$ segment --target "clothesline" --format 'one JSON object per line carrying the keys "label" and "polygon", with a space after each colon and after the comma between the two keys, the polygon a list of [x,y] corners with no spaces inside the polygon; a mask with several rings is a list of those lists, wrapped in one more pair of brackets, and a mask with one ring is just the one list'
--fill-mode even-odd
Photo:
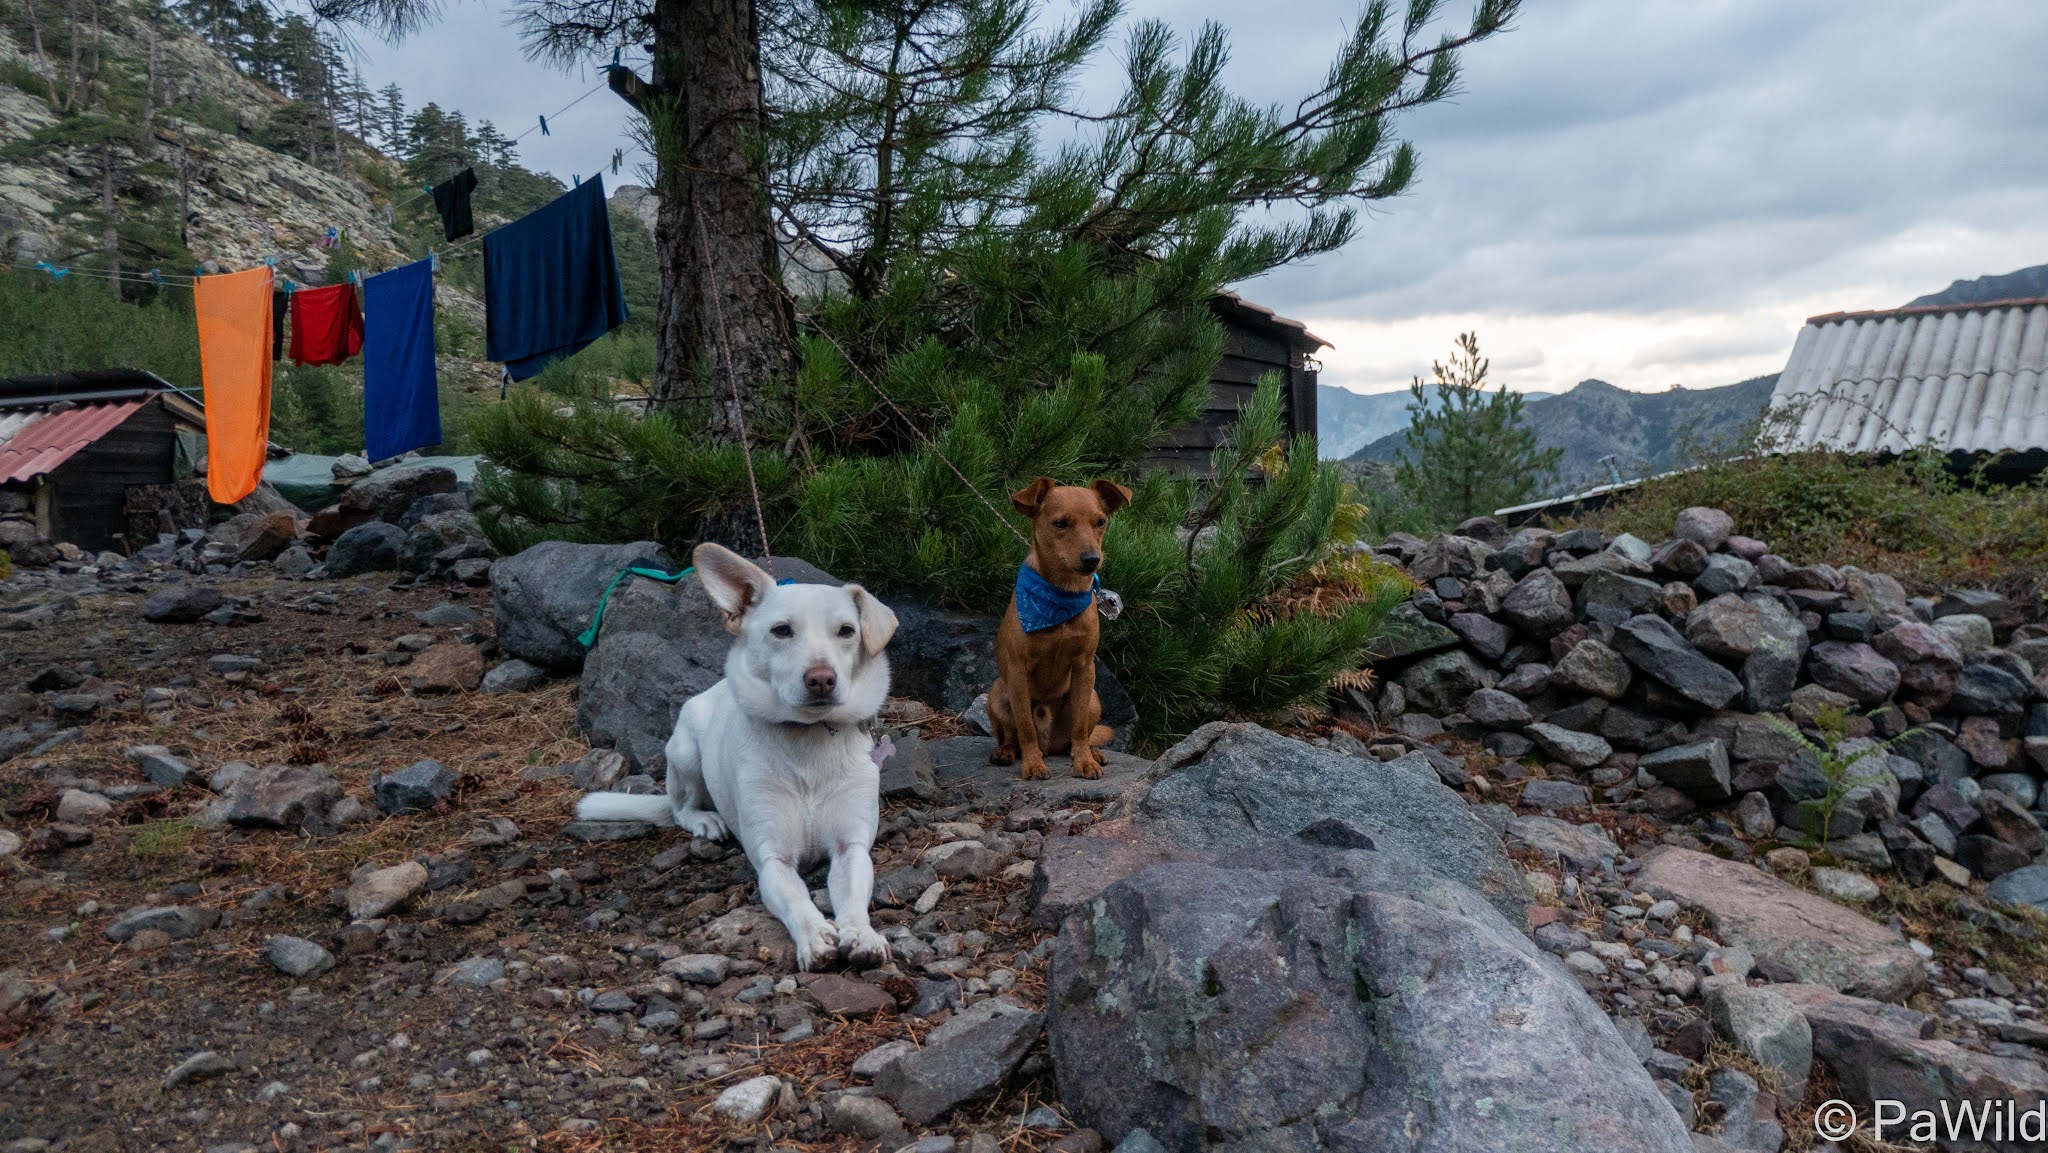
{"label": "clothesline", "polygon": [[[518,143],[536,131],[545,131],[546,122],[551,117],[557,118],[597,92],[609,86],[608,78],[586,91],[555,112],[539,117],[538,122],[521,133],[505,142],[508,147]],[[432,188],[427,189],[391,206],[393,212],[406,208],[432,196]],[[616,62],[606,67],[607,72],[613,67],[622,67]]]}

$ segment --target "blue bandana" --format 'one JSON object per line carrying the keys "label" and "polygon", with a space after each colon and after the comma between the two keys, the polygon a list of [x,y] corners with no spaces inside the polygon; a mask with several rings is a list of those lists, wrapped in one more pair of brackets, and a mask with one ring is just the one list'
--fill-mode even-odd
{"label": "blue bandana", "polygon": [[[1066,591],[1055,586],[1027,563],[1019,567],[1014,590],[1016,606],[1023,630],[1027,633],[1042,631],[1067,622],[1087,611],[1095,600],[1094,588],[1077,593]],[[1099,584],[1099,573],[1092,583]]]}

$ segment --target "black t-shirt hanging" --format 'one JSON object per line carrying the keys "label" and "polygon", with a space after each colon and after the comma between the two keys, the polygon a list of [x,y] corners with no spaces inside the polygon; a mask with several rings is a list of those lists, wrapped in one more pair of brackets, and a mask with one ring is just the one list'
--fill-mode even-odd
{"label": "black t-shirt hanging", "polygon": [[284,354],[286,317],[288,308],[289,294],[281,289],[274,289],[272,295],[272,361],[281,360]]}
{"label": "black t-shirt hanging", "polygon": [[470,197],[478,183],[473,168],[466,169],[430,190],[443,223],[445,239],[452,242],[475,231]]}

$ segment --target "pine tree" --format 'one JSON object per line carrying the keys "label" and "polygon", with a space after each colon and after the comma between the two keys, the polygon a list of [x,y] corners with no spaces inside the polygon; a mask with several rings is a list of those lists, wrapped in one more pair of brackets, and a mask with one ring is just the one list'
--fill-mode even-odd
{"label": "pine tree", "polygon": [[[815,272],[793,379],[748,380],[762,395],[750,409],[727,391],[732,380],[700,345],[700,400],[638,420],[604,398],[562,411],[561,398],[528,392],[486,415],[477,438],[496,467],[485,478],[488,527],[508,549],[541,536],[681,541],[726,531],[736,507],[752,522],[747,462],[729,438],[704,431],[727,404],[743,410],[774,545],[848,577],[990,611],[1001,608],[1020,555],[1003,514],[985,505],[1039,474],[1070,480],[1137,475],[1150,448],[1203,409],[1224,341],[1210,304],[1220,287],[1338,248],[1356,233],[1358,205],[1405,190],[1415,155],[1389,131],[1395,115],[1453,91],[1458,49],[1501,30],[1516,5],[1484,2],[1468,31],[1424,39],[1435,4],[1419,0],[1399,22],[1375,4],[1309,94],[1293,106],[1253,105],[1223,87],[1224,34],[1211,26],[1184,46],[1155,22],[1131,29],[1123,96],[1104,114],[1077,103],[1072,79],[1106,43],[1116,4],[1085,4],[1068,25],[1046,28],[1032,0],[790,0],[767,19],[768,191],[796,259]],[[1152,474],[1113,525],[1109,582],[1127,587],[1132,623],[1105,646],[1162,736],[1216,713],[1262,713],[1315,694],[1331,672],[1356,660],[1368,627],[1405,586],[1361,572],[1335,579],[1359,611],[1287,612],[1288,583],[1339,569],[1335,544],[1352,520],[1335,467],[1317,461],[1311,439],[1285,443],[1278,430],[1279,385],[1262,384],[1209,482]],[[663,267],[664,291],[682,300],[704,270]],[[1084,115],[1100,127],[1048,149],[1041,136]]]}
{"label": "pine tree", "polygon": [[1554,474],[1562,449],[1538,449],[1535,434],[1523,421],[1523,397],[1502,387],[1489,392],[1485,386],[1490,363],[1480,355],[1476,332],[1460,334],[1448,363],[1432,362],[1435,390],[1427,389],[1419,377],[1412,381],[1410,420],[1396,474],[1397,484],[1412,502],[1444,527],[1528,500]]}
{"label": "pine tree", "polygon": [[376,123],[384,151],[395,157],[403,157],[406,140],[406,127],[408,118],[402,91],[395,83],[389,83],[379,91],[375,114]]}

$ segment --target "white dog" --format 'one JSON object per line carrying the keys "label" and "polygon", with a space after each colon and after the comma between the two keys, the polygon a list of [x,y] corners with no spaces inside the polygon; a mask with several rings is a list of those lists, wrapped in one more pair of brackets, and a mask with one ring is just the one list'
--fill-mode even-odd
{"label": "white dog", "polygon": [[[695,836],[721,839],[733,830],[757,874],[762,903],[791,933],[799,967],[807,970],[842,953],[856,967],[884,964],[890,950],[867,916],[873,881],[871,850],[878,822],[879,771],[864,723],[875,717],[889,690],[890,672],[882,653],[898,624],[893,612],[859,585],[777,585],[772,575],[722,546],[702,543],[692,553],[697,576],[736,637],[721,681],[685,702],[666,747],[667,797],[594,792],[576,810],[582,819],[673,823]],[[800,864],[829,856],[828,889],[837,925],[820,914],[798,872]]]}

